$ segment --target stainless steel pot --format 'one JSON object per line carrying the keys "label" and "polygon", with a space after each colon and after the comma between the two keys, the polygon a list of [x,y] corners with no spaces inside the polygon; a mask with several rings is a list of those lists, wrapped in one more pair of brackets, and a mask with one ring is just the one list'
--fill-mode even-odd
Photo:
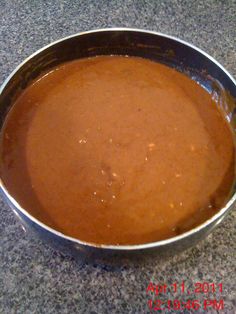
{"label": "stainless steel pot", "polygon": [[[31,81],[43,72],[49,70],[59,64],[74,59],[99,55],[113,55],[111,54],[138,56],[150,59],[167,64],[189,74],[211,93],[215,88],[216,84],[230,93],[232,97],[236,98],[236,83],[230,74],[216,61],[206,53],[190,44],[173,37],[158,33],[134,29],[115,28],[117,29],[104,29],[85,32],[70,36],[55,42],[39,50],[28,58],[15,69],[3,84],[0,91],[0,126],[2,127],[7,113],[22,90],[29,85]],[[4,184],[0,182],[1,191],[6,200],[23,223],[28,226],[47,242],[52,244],[64,252],[87,259],[109,261],[115,256],[136,256],[137,254],[156,253],[160,255],[176,252],[192,246],[214,229],[222,220],[234,205],[236,197],[236,187],[235,185],[227,205],[211,218],[199,226],[181,235],[165,240],[151,243],[136,245],[98,245],[87,243],[65,235],[51,228],[39,221],[18,204],[16,200],[9,194]],[[235,119],[236,109],[235,104],[227,109],[227,114],[235,133]]]}

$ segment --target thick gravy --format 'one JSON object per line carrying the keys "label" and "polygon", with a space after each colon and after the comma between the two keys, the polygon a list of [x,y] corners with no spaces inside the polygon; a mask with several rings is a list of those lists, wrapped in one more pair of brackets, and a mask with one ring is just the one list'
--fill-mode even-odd
{"label": "thick gravy", "polygon": [[102,56],[66,63],[41,77],[25,90],[16,101],[7,118],[1,137],[0,172],[3,182],[13,197],[29,212],[43,222],[67,235],[98,244],[137,244],[169,238],[190,229],[206,220],[214,214],[223,206],[231,189],[234,176],[234,147],[232,133],[227,123],[210,94],[188,77],[166,66],[136,57]]}

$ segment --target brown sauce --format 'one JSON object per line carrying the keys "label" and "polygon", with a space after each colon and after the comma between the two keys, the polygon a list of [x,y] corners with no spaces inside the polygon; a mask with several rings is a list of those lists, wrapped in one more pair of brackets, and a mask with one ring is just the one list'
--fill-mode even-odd
{"label": "brown sauce", "polygon": [[169,238],[190,229],[206,220],[217,212],[225,203],[231,189],[234,176],[234,147],[232,133],[211,95],[195,82],[186,76],[166,66],[147,60],[134,57],[103,56],[74,61],[61,66],[41,77],[27,88],[16,101],[7,118],[1,137],[0,171],[3,182],[13,197],[30,213],[46,224],[68,235],[82,240],[99,244],[137,244]]}

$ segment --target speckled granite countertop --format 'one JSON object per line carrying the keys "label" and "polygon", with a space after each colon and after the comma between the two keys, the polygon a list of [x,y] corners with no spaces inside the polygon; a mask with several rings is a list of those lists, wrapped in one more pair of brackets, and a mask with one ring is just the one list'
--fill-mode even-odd
{"label": "speckled granite countertop", "polygon": [[[236,313],[235,282],[235,258],[236,252],[235,211],[230,214],[219,228],[197,246],[178,256],[163,260],[154,259],[134,264],[124,265],[117,269],[81,264],[71,258],[63,256],[38,240],[25,233],[7,205],[0,199],[0,313],[149,313],[147,302],[149,298],[145,291],[150,281],[169,285],[175,282],[180,283],[184,280],[186,287],[193,288],[195,282],[211,282],[216,284],[223,283],[223,293],[218,292],[211,296],[200,294],[189,296],[180,292],[159,295],[158,300],[177,299],[183,301],[197,299],[202,305],[205,299],[224,299],[224,309],[221,313]],[[0,79],[1,83],[19,62],[39,48],[59,38],[84,30],[106,27],[122,26],[149,29],[180,37],[200,47],[219,61],[236,77],[236,0],[188,1],[145,1],[141,0],[131,1],[57,1],[49,1],[1,0],[0,36]],[[166,313],[189,313],[189,310],[175,311],[164,311]],[[203,306],[194,313],[203,313]],[[211,309],[208,313],[218,313]]]}

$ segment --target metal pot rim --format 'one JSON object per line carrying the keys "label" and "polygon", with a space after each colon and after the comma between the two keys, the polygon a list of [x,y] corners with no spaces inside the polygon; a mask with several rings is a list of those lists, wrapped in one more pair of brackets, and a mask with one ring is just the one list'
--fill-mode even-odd
{"label": "metal pot rim", "polygon": [[[218,225],[225,214],[230,208],[236,200],[236,191],[226,205],[213,216],[198,226],[180,235],[163,240],[141,244],[129,245],[111,245],[99,244],[82,241],[73,237],[68,236],[48,226],[37,219],[24,209],[20,205],[9,193],[0,178],[0,188],[13,205],[24,215],[37,225],[51,233],[59,237],[73,242],[80,245],[92,248],[98,248],[115,251],[132,251],[162,247],[166,245],[175,243],[199,232],[216,221]],[[56,44],[75,37],[82,36],[92,33],[119,31],[124,32],[137,32],[155,35],[175,41],[191,48],[197,51],[213,62],[217,66],[228,76],[236,87],[236,82],[230,73],[217,61],[203,50],[187,42],[176,37],[164,34],[160,32],[151,31],[142,29],[117,27],[119,28],[106,28],[90,30],[91,31],[80,32],[55,41],[41,48],[32,54],[17,66],[5,80],[0,88],[0,95],[1,95],[7,84],[18,70],[26,63],[35,56],[43,51]]]}

